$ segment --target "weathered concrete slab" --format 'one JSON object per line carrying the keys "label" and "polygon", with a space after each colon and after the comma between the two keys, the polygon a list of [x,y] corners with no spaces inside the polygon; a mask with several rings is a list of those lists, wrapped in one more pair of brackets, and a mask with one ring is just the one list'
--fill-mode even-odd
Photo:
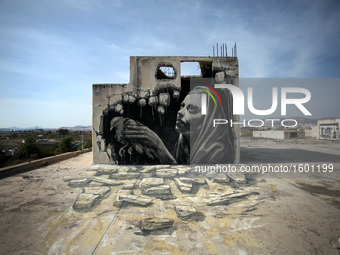
{"label": "weathered concrete slab", "polygon": [[191,192],[193,187],[192,183],[186,183],[182,181],[178,178],[175,178],[174,181],[179,190],[183,193],[189,193]]}
{"label": "weathered concrete slab", "polygon": [[255,194],[253,193],[234,193],[236,194],[232,194],[222,195],[222,196],[215,199],[211,201],[207,202],[207,205],[211,206],[222,205],[226,205],[230,204],[234,202],[238,202],[241,199],[247,198],[246,197]]}
{"label": "weathered concrete slab", "polygon": [[181,168],[176,168],[177,170],[177,175],[182,176],[186,175],[190,173],[190,167],[179,167]]}
{"label": "weathered concrete slab", "polygon": [[141,172],[142,173],[148,173],[155,172],[157,168],[157,166],[143,166]]}
{"label": "weathered concrete slab", "polygon": [[177,169],[165,168],[166,169],[162,169],[156,170],[156,176],[164,178],[171,178],[176,176],[177,174]]}
{"label": "weathered concrete slab", "polygon": [[66,183],[67,182],[74,180],[83,180],[87,178],[89,176],[82,175],[78,176],[80,175],[75,175],[71,176],[64,176],[63,179]]}
{"label": "weathered concrete slab", "polygon": [[186,219],[187,219],[196,214],[197,213],[197,209],[193,206],[189,205],[175,205],[174,208],[179,218]]}
{"label": "weathered concrete slab", "polygon": [[128,172],[130,168],[130,166],[123,166],[121,165],[117,168],[118,172]]}
{"label": "weathered concrete slab", "polygon": [[68,182],[68,185],[72,187],[82,187],[86,185],[91,182],[91,179],[89,178],[85,178],[81,179],[75,179]]}
{"label": "weathered concrete slab", "polygon": [[97,174],[100,175],[109,175],[115,173],[119,172],[118,171],[118,168],[116,167],[107,167],[105,168],[101,167],[97,169]]}
{"label": "weathered concrete slab", "polygon": [[163,178],[144,178],[140,181],[139,186],[142,191],[148,188],[162,185],[165,183]]}
{"label": "weathered concrete slab", "polygon": [[115,195],[115,197],[114,206],[119,207],[121,207],[122,206],[124,202],[124,198],[125,198],[132,194],[132,190],[118,190]]}
{"label": "weathered concrete slab", "polygon": [[118,186],[123,184],[123,182],[111,179],[104,178],[95,176],[93,177],[89,178],[93,181],[104,184],[104,185],[113,186]]}
{"label": "weathered concrete slab", "polygon": [[191,178],[185,177],[182,177],[178,178],[181,182],[190,184],[194,184],[203,185],[207,183],[205,181],[204,178]]}
{"label": "weathered concrete slab", "polygon": [[89,209],[94,206],[97,201],[99,200],[100,196],[100,195],[95,194],[81,193],[78,197],[76,201],[73,206],[74,209],[77,210],[85,210]]}
{"label": "weathered concrete slab", "polygon": [[171,167],[171,165],[157,165],[155,166],[157,170],[162,169],[167,169]]}
{"label": "weathered concrete slab", "polygon": [[120,197],[119,198],[120,200],[134,204],[145,206],[150,205],[153,199],[149,197],[145,196],[129,195],[128,196]]}
{"label": "weathered concrete slab", "polygon": [[129,166],[128,172],[138,172],[139,171],[138,167],[134,166]]}
{"label": "weathered concrete slab", "polygon": [[171,193],[171,187],[168,185],[159,185],[161,186],[157,186],[143,189],[142,193],[145,195],[170,195]]}
{"label": "weathered concrete slab", "polygon": [[123,190],[131,190],[135,187],[135,183],[133,182],[134,183],[129,183],[125,184],[120,188]]}
{"label": "weathered concrete slab", "polygon": [[230,183],[230,179],[225,175],[226,176],[217,176],[213,178],[213,181],[216,183],[226,184]]}
{"label": "weathered concrete slab", "polygon": [[110,179],[126,179],[126,180],[139,178],[140,174],[141,173],[127,172],[123,171],[125,172],[120,172],[113,174],[110,175]]}
{"label": "weathered concrete slab", "polygon": [[160,230],[162,229],[171,228],[173,225],[174,221],[170,219],[164,218],[146,218],[148,219],[141,220],[140,223],[140,228],[143,232],[148,231]]}
{"label": "weathered concrete slab", "polygon": [[101,198],[109,194],[111,190],[109,187],[85,187],[87,188],[83,188],[83,193],[90,194],[99,195],[100,197]]}
{"label": "weathered concrete slab", "polygon": [[118,171],[119,172],[134,172],[138,171],[138,168],[135,166],[119,166]]}
{"label": "weathered concrete slab", "polygon": [[247,179],[245,175],[243,173],[239,173],[235,172],[236,173],[229,173],[226,175],[230,178],[229,179],[237,183],[238,184],[245,184],[247,183]]}

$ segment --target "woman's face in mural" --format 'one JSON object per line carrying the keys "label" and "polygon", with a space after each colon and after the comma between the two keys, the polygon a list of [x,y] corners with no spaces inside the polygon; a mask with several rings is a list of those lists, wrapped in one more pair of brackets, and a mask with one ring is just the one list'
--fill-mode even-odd
{"label": "woman's face in mural", "polygon": [[185,97],[185,98],[181,104],[180,109],[178,112],[177,117],[176,125],[175,129],[179,132],[185,135],[189,135],[190,133],[190,126],[194,127],[198,127],[202,122],[205,116],[201,114],[201,98],[200,94],[190,94]]}

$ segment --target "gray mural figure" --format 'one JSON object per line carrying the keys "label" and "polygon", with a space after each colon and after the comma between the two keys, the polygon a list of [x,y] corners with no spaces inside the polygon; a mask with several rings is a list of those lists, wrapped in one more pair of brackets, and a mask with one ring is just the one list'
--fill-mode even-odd
{"label": "gray mural figure", "polygon": [[[214,84],[232,84],[238,87],[238,57],[216,56],[210,57],[171,56],[131,56],[130,61],[130,81],[126,84],[117,83],[93,84],[93,163],[100,164],[136,165],[171,164],[232,163],[240,161],[239,125],[229,126],[230,120],[239,121],[239,116],[232,116],[232,97],[225,91],[218,92],[218,97],[213,88],[209,91],[214,98],[210,97],[209,93],[202,98],[207,99],[208,112],[205,116],[200,116],[201,102],[198,96],[196,100],[194,95],[207,93],[194,86],[202,86],[206,89]],[[228,120],[228,125],[212,126],[214,118]],[[195,69],[200,69],[200,74],[188,72],[187,67],[188,63],[195,65]],[[221,101],[217,100],[220,96]]]}
{"label": "gray mural figure", "polygon": [[[125,127],[123,134],[125,139],[149,149],[155,157],[159,159],[162,164],[214,164],[233,163],[234,159],[234,137],[232,128],[228,125],[217,125],[213,128],[213,119],[232,119],[232,98],[230,94],[227,90],[220,90],[218,93],[224,105],[216,104],[211,97],[207,97],[207,115],[202,115],[201,111],[202,99],[201,94],[205,92],[199,87],[195,87],[185,98],[181,104],[180,109],[177,114],[176,124],[175,128],[180,134],[172,155],[157,134],[149,128],[137,122],[133,122]],[[203,87],[207,90],[209,88]]]}

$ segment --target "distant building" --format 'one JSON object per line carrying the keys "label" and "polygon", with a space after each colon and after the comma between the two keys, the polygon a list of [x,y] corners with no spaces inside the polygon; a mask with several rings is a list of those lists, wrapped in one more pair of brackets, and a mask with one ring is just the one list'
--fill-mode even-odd
{"label": "distant building", "polygon": [[307,138],[318,139],[318,129],[316,125],[314,126],[308,127],[304,129],[305,133],[305,137]]}
{"label": "distant building", "polygon": [[278,139],[300,139],[305,138],[305,132],[301,130],[268,130],[264,131],[253,131],[253,137],[255,138],[259,138]]}
{"label": "distant building", "polygon": [[339,132],[340,120],[340,119],[326,119],[322,120],[318,120],[317,127],[318,135],[318,139],[335,140],[340,140]]}
{"label": "distant building", "polygon": [[39,144],[39,145],[47,147],[52,146],[57,143],[61,141],[60,140],[54,139],[39,139],[38,141],[37,139],[37,144]]}

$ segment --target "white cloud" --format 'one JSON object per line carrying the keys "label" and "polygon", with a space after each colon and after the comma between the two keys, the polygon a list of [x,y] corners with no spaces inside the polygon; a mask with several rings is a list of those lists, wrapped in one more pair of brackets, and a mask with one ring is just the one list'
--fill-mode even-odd
{"label": "white cloud", "polygon": [[112,42],[104,41],[105,40],[100,40],[102,46],[107,49],[120,52],[122,53],[126,53],[130,52],[128,50],[121,47]]}

